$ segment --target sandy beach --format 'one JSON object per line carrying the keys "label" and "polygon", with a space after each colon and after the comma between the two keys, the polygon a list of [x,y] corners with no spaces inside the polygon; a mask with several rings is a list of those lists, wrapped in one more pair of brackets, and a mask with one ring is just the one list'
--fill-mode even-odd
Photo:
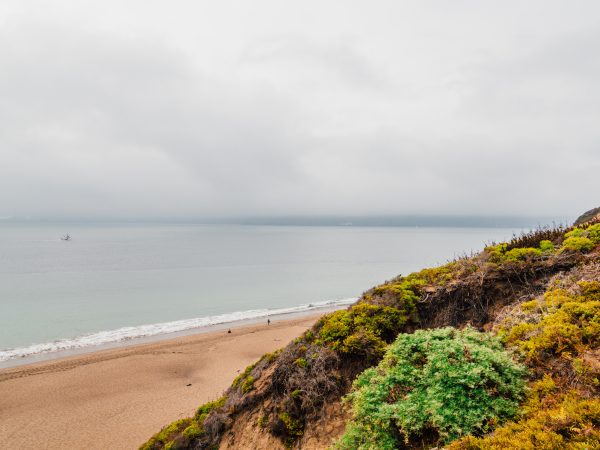
{"label": "sandy beach", "polygon": [[231,328],[231,335],[226,330],[103,351],[41,363],[0,370],[0,441],[3,447],[14,449],[135,449],[163,426],[179,418],[190,416],[200,404],[218,397],[238,373],[263,354],[281,347],[310,327],[322,313],[311,316],[273,322],[268,326],[264,324]]}

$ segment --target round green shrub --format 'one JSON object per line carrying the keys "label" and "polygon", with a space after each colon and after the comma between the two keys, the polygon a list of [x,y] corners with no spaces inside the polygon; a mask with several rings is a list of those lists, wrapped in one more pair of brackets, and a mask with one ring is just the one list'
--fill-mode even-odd
{"label": "round green shrub", "polygon": [[375,305],[364,303],[359,303],[346,310],[340,310],[325,316],[320,320],[320,329],[318,335],[317,343],[322,343],[343,354],[365,357],[370,360],[378,359],[384,354],[386,344],[393,340],[407,322],[409,315],[414,308],[414,304],[407,305],[405,311],[392,307]]}
{"label": "round green shrub", "polygon": [[527,260],[528,258],[532,258],[538,256],[542,254],[542,250],[537,248],[515,248],[506,252],[504,256],[506,260],[511,261],[518,261]]}
{"label": "round green shrub", "polygon": [[498,424],[514,416],[525,389],[525,369],[513,361],[498,339],[488,333],[481,333],[469,328],[461,331],[450,327],[432,330],[419,330],[412,334],[401,334],[389,347],[383,359],[377,367],[368,369],[355,380],[352,392],[344,400],[351,403],[353,415],[344,435],[334,446],[338,449],[397,449],[406,445],[427,442],[431,444],[446,443],[468,434],[483,434]]}
{"label": "round green shrub", "polygon": [[540,250],[545,253],[550,253],[554,251],[555,249],[554,244],[549,240],[542,240],[539,245]]}
{"label": "round green shrub", "polygon": [[586,237],[580,237],[575,236],[566,238],[563,242],[562,250],[579,251],[586,252],[592,250],[594,247],[594,242]]}
{"label": "round green shrub", "polygon": [[564,236],[566,239],[574,237],[585,237],[586,235],[585,230],[582,228],[574,228],[574,229],[566,233]]}

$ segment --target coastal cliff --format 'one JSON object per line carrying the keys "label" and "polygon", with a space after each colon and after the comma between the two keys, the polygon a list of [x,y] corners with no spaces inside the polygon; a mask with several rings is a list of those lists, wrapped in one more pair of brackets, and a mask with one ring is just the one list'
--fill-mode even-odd
{"label": "coastal cliff", "polygon": [[577,218],[575,222],[574,221],[574,225],[578,225],[600,218],[600,207],[597,207],[587,211]]}
{"label": "coastal cliff", "polygon": [[491,245],[478,254],[396,278],[366,291],[352,307],[323,316],[311,329],[279,351],[265,355],[236,378],[221,398],[199,407],[194,417],[179,420],[162,429],[139,448],[144,450],[278,448],[317,449],[376,449],[448,447],[454,449],[516,448],[598,448],[600,444],[600,400],[598,396],[600,358],[600,219],[592,214],[591,220],[567,228],[541,229],[513,238],[510,242]]}

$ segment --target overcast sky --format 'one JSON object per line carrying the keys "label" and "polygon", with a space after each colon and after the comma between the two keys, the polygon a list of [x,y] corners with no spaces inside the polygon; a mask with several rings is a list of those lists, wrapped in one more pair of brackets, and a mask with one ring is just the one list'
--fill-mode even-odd
{"label": "overcast sky", "polygon": [[187,218],[219,216],[313,214],[339,215],[468,214],[573,216],[600,203],[600,2],[594,1],[307,1],[216,1],[88,0],[55,1],[1,0],[0,5],[0,218]]}

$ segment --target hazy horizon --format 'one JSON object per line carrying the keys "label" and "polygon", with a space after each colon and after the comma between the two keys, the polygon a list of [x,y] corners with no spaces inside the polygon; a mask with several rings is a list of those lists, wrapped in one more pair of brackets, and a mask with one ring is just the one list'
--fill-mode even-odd
{"label": "hazy horizon", "polygon": [[143,224],[204,225],[237,225],[260,226],[336,226],[375,227],[462,227],[485,228],[517,227],[526,229],[541,228],[571,224],[576,217],[562,216],[480,216],[452,215],[443,216],[429,215],[392,215],[384,216],[380,215],[348,216],[324,216],[305,215],[301,216],[266,216],[200,217],[192,218],[188,217],[135,219],[129,218],[55,218],[51,219],[15,218],[0,218],[0,224],[61,224],[75,226],[79,224]]}

